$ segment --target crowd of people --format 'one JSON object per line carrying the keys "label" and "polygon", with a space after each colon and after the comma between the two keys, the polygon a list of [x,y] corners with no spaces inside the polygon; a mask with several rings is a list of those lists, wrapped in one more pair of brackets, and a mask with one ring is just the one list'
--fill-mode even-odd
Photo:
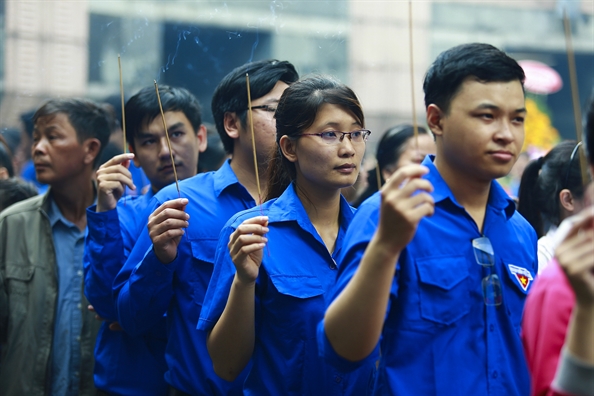
{"label": "crowd of people", "polygon": [[[103,103],[74,98],[50,99],[34,112],[22,115],[24,133],[0,136],[0,395],[21,395],[594,395],[594,186],[587,180],[594,171],[594,101],[589,105],[584,142],[565,141],[527,166],[522,178],[518,205],[495,180],[508,174],[522,150],[525,114],[524,72],[515,60],[489,44],[471,43],[447,49],[434,60],[424,78],[426,128],[405,124],[390,127],[378,141],[376,169],[361,169],[368,136],[363,108],[354,90],[329,75],[300,76],[290,61],[259,60],[235,67],[216,87],[211,105],[215,127],[203,124],[200,102],[184,87],[160,86],[160,102],[152,85],[143,88],[124,103],[125,125],[118,118],[118,101]],[[365,175],[368,184],[348,198],[344,198]],[[589,158],[589,175],[583,174],[580,158]]]}

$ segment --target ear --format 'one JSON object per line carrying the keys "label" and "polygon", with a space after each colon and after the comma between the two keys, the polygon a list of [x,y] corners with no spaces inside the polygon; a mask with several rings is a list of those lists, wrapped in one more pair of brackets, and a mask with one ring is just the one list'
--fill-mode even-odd
{"label": "ear", "polygon": [[292,140],[286,135],[281,137],[279,142],[280,148],[282,153],[289,161],[294,163],[297,162],[298,158],[296,151],[296,140]]}
{"label": "ear", "polygon": [[394,172],[394,170],[391,166],[383,169],[382,170],[381,175],[384,181],[387,181]]}
{"label": "ear", "polygon": [[241,129],[241,122],[239,118],[235,112],[226,112],[224,116],[223,124],[227,135],[233,139],[239,139],[239,132]]}
{"label": "ear", "polygon": [[134,165],[138,168],[142,167],[141,166],[140,161],[139,163],[138,155],[136,155],[136,152],[134,147],[126,142],[125,145],[128,145],[128,152],[135,154],[133,160]]}
{"label": "ear", "polygon": [[207,146],[207,131],[205,126],[201,124],[199,128],[196,132],[196,136],[198,140],[198,150],[199,152],[203,152],[206,150]]}
{"label": "ear", "polygon": [[566,189],[564,189],[559,192],[559,197],[560,203],[563,208],[569,212],[573,212],[575,211],[574,200],[570,190]]}
{"label": "ear", "polygon": [[83,160],[85,165],[92,165],[95,159],[99,154],[101,148],[101,144],[99,140],[95,138],[90,138],[85,140],[83,144],[83,149],[85,153]]}
{"label": "ear", "polygon": [[9,179],[10,175],[9,177],[8,171],[6,167],[0,167],[0,180],[4,180]]}
{"label": "ear", "polygon": [[441,109],[435,104],[430,104],[427,109],[426,114],[427,124],[428,126],[435,136],[441,136],[443,133],[442,125],[442,121],[445,116]]}

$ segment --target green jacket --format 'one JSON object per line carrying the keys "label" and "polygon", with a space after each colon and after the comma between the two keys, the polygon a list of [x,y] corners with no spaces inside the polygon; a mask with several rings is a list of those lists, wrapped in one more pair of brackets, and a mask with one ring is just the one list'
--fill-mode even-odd
{"label": "green jacket", "polygon": [[[54,327],[54,321],[58,291],[56,261],[51,226],[47,215],[50,204],[48,190],[46,194],[34,197],[11,206],[0,213],[0,338],[1,346],[0,373],[0,395],[7,396],[42,396],[50,393],[48,374]],[[87,309],[88,302],[83,293],[82,302],[83,324],[81,338],[81,352],[80,389],[79,396],[96,395],[93,379],[94,353],[95,340],[100,324]]]}

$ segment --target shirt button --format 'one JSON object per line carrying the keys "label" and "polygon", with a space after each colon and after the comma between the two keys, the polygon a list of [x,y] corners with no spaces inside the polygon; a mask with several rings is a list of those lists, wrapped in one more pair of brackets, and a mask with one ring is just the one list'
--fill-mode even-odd
{"label": "shirt button", "polygon": [[80,303],[78,303],[77,306],[78,309],[81,309],[82,308],[82,304]]}
{"label": "shirt button", "polygon": [[498,376],[498,373],[499,372],[495,371],[492,373],[492,376],[495,380]]}
{"label": "shirt button", "polygon": [[338,383],[340,383],[342,379],[341,376],[336,376],[335,378],[335,382]]}
{"label": "shirt button", "polygon": [[83,271],[82,270],[78,270],[77,273],[78,276],[82,276],[83,275]]}
{"label": "shirt button", "polygon": [[489,329],[492,333],[494,330],[494,325],[492,324],[490,326],[489,324]]}
{"label": "shirt button", "polygon": [[80,342],[81,338],[82,337],[78,336],[76,337],[76,341]]}
{"label": "shirt button", "polygon": [[79,376],[79,372],[78,371],[73,374],[77,377]]}
{"label": "shirt button", "polygon": [[329,268],[333,270],[337,269],[337,266],[335,261],[333,259],[332,262],[329,266]]}

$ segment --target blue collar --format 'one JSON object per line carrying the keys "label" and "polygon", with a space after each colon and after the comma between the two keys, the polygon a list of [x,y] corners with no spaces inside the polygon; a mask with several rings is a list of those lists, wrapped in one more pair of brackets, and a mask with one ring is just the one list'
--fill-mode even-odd
{"label": "blue collar", "polygon": [[53,198],[53,196],[49,196],[49,209],[47,214],[52,228],[59,222],[63,223],[66,226],[70,228],[74,227],[79,230],[77,226],[73,223],[64,217],[62,213],[57,204]]}
{"label": "blue collar", "polygon": [[[434,164],[435,155],[427,155],[421,164],[429,168],[429,173],[424,177],[430,181],[434,188],[432,195],[434,199],[435,203],[448,199],[457,206],[461,208],[463,207],[458,204],[452,192],[447,184],[438,171]],[[491,183],[488,205],[495,209],[504,211],[508,219],[515,213],[515,204],[498,182],[494,180]]]}
{"label": "blue collar", "polygon": [[[274,219],[270,220],[279,222],[286,221],[295,221],[304,229],[316,234],[315,230],[303,205],[297,193],[294,181],[270,206],[270,211],[274,210],[275,214]],[[354,215],[355,209],[351,207],[342,195],[340,197],[340,228],[345,230],[350,223]]]}
{"label": "blue collar", "polygon": [[223,190],[224,190],[231,185],[236,184],[240,184],[233,170],[230,165],[231,160],[229,158],[221,167],[221,168],[214,173],[214,190],[217,197],[219,197]]}

